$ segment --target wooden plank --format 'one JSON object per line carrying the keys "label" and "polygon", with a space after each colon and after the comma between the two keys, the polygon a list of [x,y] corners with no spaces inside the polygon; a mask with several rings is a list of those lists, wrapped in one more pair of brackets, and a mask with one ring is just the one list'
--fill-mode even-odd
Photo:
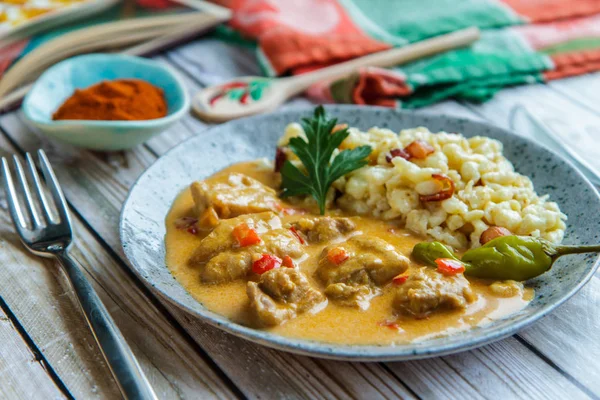
{"label": "wooden plank", "polygon": [[[11,228],[11,223],[6,212],[2,210],[0,221],[3,227],[0,258],[0,262],[3,266],[0,272],[1,282],[11,282],[11,285],[1,285],[0,294],[11,307],[17,316],[21,317],[20,323],[27,327],[35,327],[28,332],[58,374],[65,377],[64,382],[74,396],[93,398],[100,396],[118,396],[119,392],[108,371],[82,316],[67,292],[60,283],[58,268],[50,262],[26,254]],[[14,300],[19,298],[24,300],[20,302]]]}
{"label": "wooden plank", "polygon": [[600,308],[600,281],[599,277],[594,277],[577,295],[540,321],[520,333],[521,337],[561,369],[578,381],[596,395],[600,397],[600,346],[596,332],[600,332],[600,316],[598,312]]}
{"label": "wooden plank", "polygon": [[[486,119],[501,127],[508,128],[511,114],[514,106],[518,104],[525,104],[530,111],[556,131],[564,143],[574,149],[591,164],[600,170],[600,159],[597,146],[600,135],[600,114],[582,106],[559,92],[541,84],[506,89],[498,94],[490,101],[479,106],[467,105],[470,109]],[[591,87],[600,87],[600,74],[586,77],[585,82]],[[575,85],[574,91],[582,90],[580,81],[572,80]],[[531,132],[519,130],[518,133],[531,138]],[[564,89],[570,82],[563,82],[560,86]]]}
{"label": "wooden plank", "polygon": [[66,399],[65,395],[61,392],[49,375],[43,365],[39,362],[2,309],[0,309],[0,382],[0,397],[4,399]]}
{"label": "wooden plank", "polygon": [[475,350],[429,360],[400,363],[388,363],[393,372],[405,378],[411,388],[424,398],[445,398],[496,399],[512,399],[516,398],[529,399],[561,399],[565,398],[580,399],[590,398],[587,394],[581,390],[565,377],[555,370],[550,369],[544,361],[528,350],[524,350],[522,345],[513,337]]}
{"label": "wooden plank", "polygon": [[[118,398],[120,394],[110,374],[64,277],[52,261],[33,256],[25,251],[13,231],[6,209],[2,208],[0,212],[0,246],[3,250],[0,254],[0,281],[11,283],[0,286],[0,295],[6,302],[75,398]],[[128,274],[112,259],[76,216],[73,220],[77,240],[71,253],[83,266],[96,289],[130,344],[154,387],[161,398],[193,397],[200,395],[204,398],[230,398],[234,396],[230,389],[215,373],[209,365],[180,336],[131,281]],[[16,152],[8,144],[4,137],[0,137],[0,147],[4,155]],[[109,285],[112,289],[110,293],[102,289],[102,285]]]}
{"label": "wooden plank", "polygon": [[560,93],[571,101],[578,104],[582,107],[587,109],[593,113],[600,114],[600,110],[598,106],[600,99],[600,72],[593,73],[550,82],[547,86]]}

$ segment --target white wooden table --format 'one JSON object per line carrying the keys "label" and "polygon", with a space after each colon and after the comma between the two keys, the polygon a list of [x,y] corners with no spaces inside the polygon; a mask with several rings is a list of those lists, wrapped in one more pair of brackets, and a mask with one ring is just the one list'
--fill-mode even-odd
{"label": "white wooden table", "polygon": [[[456,355],[411,362],[381,363],[350,363],[314,359],[271,350],[224,333],[159,300],[129,271],[118,240],[118,223],[120,208],[133,181],[161,154],[192,135],[202,135],[207,126],[190,115],[167,132],[130,152],[106,154],[83,151],[41,137],[27,128],[19,111],[0,116],[0,152],[4,155],[44,148],[52,161],[72,209],[77,240],[73,255],[82,265],[126,337],[161,399],[250,398],[424,398],[557,399],[600,398],[600,277],[598,273],[577,295],[550,315],[509,339]],[[10,224],[3,192],[0,198],[0,399],[118,398],[118,391],[64,280],[54,263],[31,256],[21,246]],[[600,73],[553,83],[505,90],[493,100],[479,107],[450,101],[422,110],[484,120],[506,128],[510,109],[517,103],[527,104],[535,114],[555,126],[581,151],[600,159]],[[260,74],[252,53],[211,39],[200,39],[155,58],[179,70],[192,94],[202,86],[237,76]],[[298,98],[285,107],[308,102]]]}

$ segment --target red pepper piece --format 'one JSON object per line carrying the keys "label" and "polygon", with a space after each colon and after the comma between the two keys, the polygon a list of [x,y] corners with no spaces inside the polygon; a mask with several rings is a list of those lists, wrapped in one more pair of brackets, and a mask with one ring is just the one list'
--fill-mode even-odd
{"label": "red pepper piece", "polygon": [[412,142],[407,146],[403,149],[409,154],[411,158],[421,159],[425,159],[431,153],[435,152],[435,148],[428,143],[422,140],[416,140]]}
{"label": "red pepper piece", "polygon": [[396,285],[400,285],[405,283],[407,281],[408,277],[408,275],[398,275],[392,279],[392,283]]}
{"label": "red pepper piece", "polygon": [[441,258],[434,260],[438,266],[438,272],[449,276],[464,272],[465,268],[464,264],[459,261],[449,258]]}
{"label": "red pepper piece", "polygon": [[304,239],[293,225],[291,228],[290,226],[290,231],[294,234],[301,244],[306,244],[306,242]]}
{"label": "red pepper piece", "polygon": [[391,152],[386,156],[386,162],[391,163],[393,158],[398,157],[408,160],[411,158],[410,154],[403,149],[396,148],[389,151]]}
{"label": "red pepper piece", "polygon": [[258,260],[254,261],[252,267],[252,271],[257,274],[262,274],[266,272],[275,268],[279,268],[282,264],[282,260],[278,257],[268,254],[263,254]]}
{"label": "red pepper piece", "polygon": [[198,229],[197,222],[198,224],[198,219],[194,217],[181,217],[183,218],[178,218],[174,223],[176,228],[180,230],[185,230],[190,233],[194,235],[198,233]]}
{"label": "red pepper piece", "polygon": [[234,228],[232,233],[238,242],[241,247],[251,246],[252,245],[257,244],[261,242],[261,240],[258,234],[254,229],[249,227],[246,223],[241,223],[243,224],[238,225]]}
{"label": "red pepper piece", "polygon": [[282,263],[282,265],[289,268],[295,268],[295,265],[293,259],[288,255],[287,255],[283,258]]}
{"label": "red pepper piece", "polygon": [[399,325],[395,322],[391,321],[381,321],[383,322],[379,322],[378,325],[381,326],[396,330],[400,330],[401,329]]}
{"label": "red pepper piece", "polygon": [[330,249],[327,254],[327,257],[330,262],[336,265],[340,265],[341,264],[349,258],[349,256],[345,250],[345,249],[339,247],[335,247],[335,248]]}
{"label": "red pepper piece", "polygon": [[452,197],[455,190],[455,186],[454,183],[448,176],[440,174],[432,174],[432,178],[442,183],[442,188],[439,192],[429,195],[420,195],[419,198],[421,202],[425,202],[442,201]]}
{"label": "red pepper piece", "polygon": [[279,173],[284,164],[287,159],[287,156],[282,147],[277,147],[276,150],[274,166],[274,171]]}
{"label": "red pepper piece", "polygon": [[390,153],[386,157],[386,162],[391,163],[392,159],[396,157],[400,157],[407,160],[416,159],[424,159],[431,153],[435,152],[435,148],[428,143],[422,140],[415,140],[403,149],[397,148],[390,150]]}

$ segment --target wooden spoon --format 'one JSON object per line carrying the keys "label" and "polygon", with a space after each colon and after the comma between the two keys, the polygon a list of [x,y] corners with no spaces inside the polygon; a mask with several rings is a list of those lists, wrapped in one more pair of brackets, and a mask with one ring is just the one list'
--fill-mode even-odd
{"label": "wooden spoon", "polygon": [[390,67],[449,50],[471,44],[478,39],[480,33],[477,28],[468,28],[459,31],[429,39],[403,47],[371,54],[312,72],[296,76],[283,78],[243,77],[218,85],[206,88],[197,93],[192,102],[193,109],[201,119],[213,122],[221,122],[256,114],[271,111],[283,103],[289,98],[302,92],[316,82],[344,78],[356,72],[363,67]]}

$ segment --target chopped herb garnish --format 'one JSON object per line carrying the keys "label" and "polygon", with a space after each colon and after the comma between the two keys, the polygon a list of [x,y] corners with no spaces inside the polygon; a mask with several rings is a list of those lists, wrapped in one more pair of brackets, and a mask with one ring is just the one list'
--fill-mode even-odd
{"label": "chopped herb garnish", "polygon": [[333,152],[337,149],[349,134],[346,127],[333,132],[338,119],[328,119],[323,106],[315,108],[313,119],[306,118],[301,121],[307,140],[297,137],[290,139],[288,146],[295,155],[300,159],[306,172],[302,171],[287,160],[281,169],[282,179],[282,197],[305,195],[310,195],[317,201],[321,215],[325,214],[326,195],[333,182],[345,175],[368,164],[367,158],[372,150],[370,146],[362,146],[349,150],[343,150],[332,159]]}

